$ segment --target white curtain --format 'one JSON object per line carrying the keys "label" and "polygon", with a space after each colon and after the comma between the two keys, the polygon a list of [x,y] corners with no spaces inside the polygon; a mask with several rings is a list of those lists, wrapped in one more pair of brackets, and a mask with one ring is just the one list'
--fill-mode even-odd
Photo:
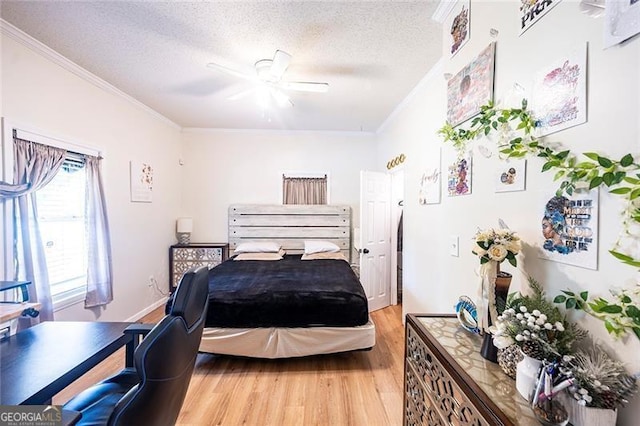
{"label": "white curtain", "polygon": [[327,204],[327,176],[322,177],[307,178],[305,177],[287,177],[283,175],[283,204]]}
{"label": "white curtain", "polygon": [[85,302],[85,307],[93,307],[105,305],[113,300],[112,281],[112,266],[110,236],[105,199],[100,166],[101,158],[85,155],[85,163],[87,180],[85,226],[87,238],[88,265],[87,274],[87,288]]}
{"label": "white curtain", "polygon": [[[66,150],[36,143],[20,139],[14,136],[14,156],[15,160],[14,173],[14,189],[17,196],[14,200],[14,257],[15,261],[14,270],[14,279],[31,281],[29,296],[30,301],[41,303],[40,320],[53,320],[53,311],[45,255],[40,233],[37,215],[36,191],[49,183],[56,174],[62,165],[66,156]],[[11,185],[5,185],[4,189],[9,192]]]}

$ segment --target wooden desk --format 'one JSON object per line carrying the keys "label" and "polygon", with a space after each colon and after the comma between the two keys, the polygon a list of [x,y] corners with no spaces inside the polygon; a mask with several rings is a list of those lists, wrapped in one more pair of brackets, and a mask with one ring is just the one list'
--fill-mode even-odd
{"label": "wooden desk", "polygon": [[127,363],[131,366],[132,357],[135,341],[131,334],[124,334],[124,329],[132,323],[121,322],[58,322],[53,321],[42,323],[0,341],[0,405],[13,405],[24,404],[31,405],[48,404],[53,396],[105,359],[121,347],[127,344]]}

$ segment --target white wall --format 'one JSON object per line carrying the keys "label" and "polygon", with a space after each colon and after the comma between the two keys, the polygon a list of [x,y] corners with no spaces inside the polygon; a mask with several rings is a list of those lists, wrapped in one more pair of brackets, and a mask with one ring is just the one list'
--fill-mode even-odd
{"label": "white wall", "polygon": [[184,144],[184,176],[181,214],[194,217],[194,230],[191,240],[198,242],[228,242],[227,208],[230,204],[243,203],[261,203],[282,204],[282,173],[295,171],[312,173],[320,172],[329,174],[329,188],[330,204],[351,204],[354,224],[358,224],[359,186],[359,170],[372,170],[375,166],[376,145],[374,135],[368,133],[313,132],[244,131],[205,131],[187,130],[183,136]]}
{"label": "white wall", "polygon": [[[135,316],[162,299],[162,295],[148,286],[149,276],[154,275],[162,289],[168,289],[168,246],[175,242],[175,220],[179,213],[180,188],[181,182],[178,161],[180,154],[180,132],[176,126],[148,110],[111,91],[100,88],[57,64],[4,33],[2,39],[2,114],[13,122],[39,129],[46,134],[72,142],[96,147],[103,152],[103,170],[112,240],[114,285],[114,301],[102,312],[85,310],[81,303],[55,313],[56,320],[123,320]],[[129,160],[150,162],[154,169],[153,203],[130,203],[129,198]]]}
{"label": "white wall", "polygon": [[[435,131],[444,124],[446,115],[446,82],[443,73],[456,73],[492,40],[497,42],[495,92],[497,101],[509,95],[515,81],[528,88],[533,74],[576,44],[581,45],[588,41],[588,123],[554,134],[549,138],[576,152],[597,151],[617,159],[627,152],[638,154],[640,135],[638,124],[640,115],[640,37],[621,45],[603,51],[602,30],[604,18],[594,19],[580,13],[578,2],[564,1],[523,35],[518,37],[517,2],[473,2],[471,6],[471,39],[452,60],[444,59],[419,86],[414,94],[378,134],[380,158],[389,158],[399,151],[407,154],[405,173],[404,312],[451,312],[459,296],[465,294],[475,298],[478,281],[475,271],[478,265],[477,258],[471,254],[472,239],[477,228],[496,227],[500,217],[528,243],[519,259],[518,272],[507,264],[503,269],[515,274],[512,290],[523,288],[525,274],[531,275],[541,282],[549,295],[554,296],[562,289],[589,290],[592,295],[608,296],[609,287],[633,285],[638,277],[635,270],[616,261],[608,252],[618,235],[622,203],[619,198],[600,191],[599,268],[595,271],[539,259],[541,203],[553,193],[552,174],[539,172],[543,163],[535,158],[528,160],[527,191],[494,194],[492,179],[496,154],[489,160],[481,156],[476,148],[473,153],[473,194],[449,199],[443,187],[442,204],[422,206],[417,202],[419,177],[433,163],[442,144]],[[634,336],[624,341],[614,341],[606,332],[601,322],[578,315],[581,324],[588,328],[592,336],[607,346],[625,362],[632,373],[640,371],[640,343]],[[640,396],[619,414],[619,424],[633,424],[640,414]],[[452,234],[460,237],[460,257],[449,256],[448,239]],[[444,146],[442,167],[446,169],[446,159],[451,149]],[[495,40],[489,36],[490,27],[500,31]],[[492,146],[487,140],[479,140],[480,144]]]}

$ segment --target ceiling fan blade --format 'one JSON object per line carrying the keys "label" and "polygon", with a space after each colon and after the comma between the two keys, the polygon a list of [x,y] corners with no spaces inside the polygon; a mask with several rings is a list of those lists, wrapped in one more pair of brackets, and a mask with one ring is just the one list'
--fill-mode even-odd
{"label": "ceiling fan blade", "polygon": [[281,82],[278,86],[284,89],[304,92],[325,93],[328,91],[329,85],[328,83],[312,82]]}
{"label": "ceiling fan blade", "polygon": [[291,60],[291,55],[281,50],[276,50],[272,62],[270,69],[270,73],[279,80],[282,76],[288,67]]}
{"label": "ceiling fan blade", "polygon": [[257,78],[255,76],[248,74],[220,65],[216,63],[208,63],[207,66],[209,68],[221,71],[234,76],[248,80],[253,81],[257,81]]}

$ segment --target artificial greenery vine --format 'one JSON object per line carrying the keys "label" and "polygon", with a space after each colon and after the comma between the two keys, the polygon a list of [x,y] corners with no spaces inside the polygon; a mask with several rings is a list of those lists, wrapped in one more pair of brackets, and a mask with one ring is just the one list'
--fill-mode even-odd
{"label": "artificial greenery vine", "polygon": [[[480,107],[480,114],[474,118],[468,128],[454,127],[447,123],[437,132],[443,137],[445,142],[450,142],[459,153],[466,152],[468,143],[482,136],[488,136],[493,132],[499,132],[498,149],[503,158],[523,158],[529,156],[536,156],[545,160],[541,172],[554,171],[554,181],[561,181],[556,196],[564,193],[571,195],[578,189],[586,188],[591,189],[603,186],[607,187],[610,193],[624,198],[625,206],[623,211],[622,230],[614,246],[609,252],[620,261],[633,267],[640,268],[640,260],[631,253],[624,253],[623,242],[628,238],[640,238],[640,166],[631,153],[627,153],[617,160],[592,152],[588,152],[576,155],[569,150],[560,149],[557,144],[546,143],[535,136],[536,121],[527,108],[527,102],[524,98],[520,108],[497,109],[492,101]],[[618,337],[631,329],[640,340],[639,318],[635,306],[629,311],[623,300],[612,303],[600,298],[588,303],[588,293],[583,292],[577,297],[573,292],[565,291],[565,296],[557,297],[558,301],[564,297],[563,303],[569,308],[582,310],[604,321],[608,331]]]}
{"label": "artificial greenery vine", "polygon": [[[527,109],[527,102],[525,98],[521,108],[496,109],[492,101],[482,106],[479,115],[472,120],[469,129],[454,128],[448,123],[437,132],[444,137],[444,142],[451,142],[459,152],[465,152],[468,143],[481,136],[487,136],[494,131],[500,132],[499,151],[505,158],[523,158],[527,156],[537,156],[546,160],[542,167],[542,172],[555,171],[554,181],[562,180],[556,195],[566,193],[571,196],[578,186],[591,189],[604,185],[610,189],[610,193],[624,197],[626,201],[623,217],[622,232],[610,253],[625,264],[640,268],[640,259],[634,258],[631,254],[623,253],[621,247],[623,239],[633,235],[633,224],[640,225],[640,164],[635,162],[633,155],[629,153],[616,160],[591,152],[583,153],[580,158],[567,150],[558,150],[550,144],[545,144],[533,134],[537,123]],[[515,121],[519,122],[514,130],[511,123]]]}

